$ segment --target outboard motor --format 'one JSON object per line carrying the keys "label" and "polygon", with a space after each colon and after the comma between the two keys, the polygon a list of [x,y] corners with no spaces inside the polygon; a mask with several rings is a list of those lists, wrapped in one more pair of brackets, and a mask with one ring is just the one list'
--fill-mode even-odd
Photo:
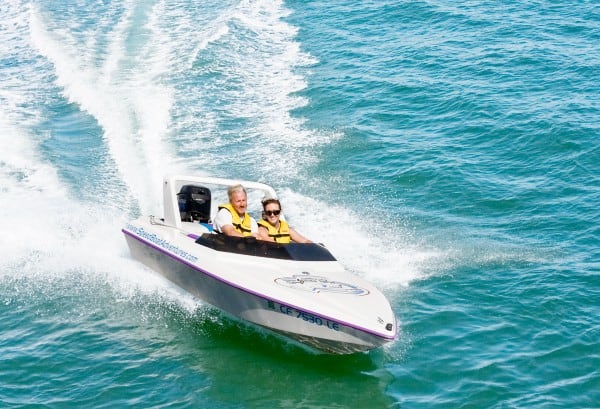
{"label": "outboard motor", "polygon": [[198,221],[202,223],[206,223],[210,220],[211,200],[211,193],[209,189],[203,186],[191,185],[184,185],[177,195],[179,208],[182,221]]}

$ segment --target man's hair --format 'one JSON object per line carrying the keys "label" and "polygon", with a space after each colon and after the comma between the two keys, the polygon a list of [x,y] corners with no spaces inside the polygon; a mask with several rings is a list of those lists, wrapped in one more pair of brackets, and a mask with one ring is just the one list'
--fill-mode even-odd
{"label": "man's hair", "polygon": [[242,184],[239,184],[228,187],[228,188],[227,192],[229,200],[231,201],[232,197],[234,192],[238,192],[238,191],[242,192],[247,195],[247,193],[245,189]]}

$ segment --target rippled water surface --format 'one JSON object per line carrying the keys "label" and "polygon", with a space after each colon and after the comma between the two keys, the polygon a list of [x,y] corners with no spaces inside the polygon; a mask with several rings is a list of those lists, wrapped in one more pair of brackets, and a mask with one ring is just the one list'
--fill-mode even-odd
{"label": "rippled water surface", "polygon": [[[600,8],[593,2],[472,2],[210,1],[45,1],[7,0],[0,7],[0,252],[0,407],[323,408],[461,407],[478,408],[600,408],[600,148]],[[376,284],[388,297],[401,324],[398,340],[382,349],[349,356],[316,355],[231,319],[184,293],[131,259],[120,229],[124,222],[141,214],[161,214],[161,175],[175,172],[253,179],[272,184],[279,192],[291,223],[306,235],[325,244],[346,267]]]}

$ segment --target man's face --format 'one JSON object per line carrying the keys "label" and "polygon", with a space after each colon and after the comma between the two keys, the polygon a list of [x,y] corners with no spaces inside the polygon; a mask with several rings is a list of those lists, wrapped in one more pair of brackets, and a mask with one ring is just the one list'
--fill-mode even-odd
{"label": "man's face", "polygon": [[246,212],[247,204],[247,197],[245,193],[240,191],[236,191],[232,193],[231,203],[232,205],[236,211],[240,216],[244,214]]}

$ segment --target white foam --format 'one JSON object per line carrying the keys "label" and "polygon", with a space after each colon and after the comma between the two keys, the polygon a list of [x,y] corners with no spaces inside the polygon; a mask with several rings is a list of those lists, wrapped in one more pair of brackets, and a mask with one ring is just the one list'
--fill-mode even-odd
{"label": "white foam", "polygon": [[[139,294],[158,295],[176,302],[192,312],[200,302],[190,295],[183,294],[177,287],[131,258],[124,237],[119,231],[125,220],[124,215],[112,213],[110,209],[82,205],[63,197],[49,197],[42,192],[24,190],[11,192],[9,200],[0,202],[9,221],[3,224],[3,231],[11,233],[0,236],[0,244],[3,250],[3,256],[0,260],[0,275],[36,280],[51,280],[62,277],[68,277],[72,274],[87,274],[89,281],[107,282],[120,297],[126,299],[135,297]],[[34,209],[33,203],[44,203],[43,207]]]}
{"label": "white foam", "polygon": [[[196,109],[181,108],[186,116],[180,120],[177,140],[185,144],[185,148],[196,149],[200,156],[189,159],[193,166],[199,167],[214,158],[201,153],[211,150],[218,151],[220,146],[232,143],[232,139],[249,147],[246,155],[249,166],[261,168],[270,173],[294,173],[297,167],[286,168],[280,161],[264,161],[265,157],[276,151],[283,155],[293,155],[308,167],[315,159],[308,151],[316,145],[324,144],[340,136],[334,132],[317,132],[303,127],[304,119],[291,116],[292,111],[307,104],[307,99],[294,94],[306,87],[306,81],[296,70],[301,67],[315,64],[315,59],[302,51],[296,39],[297,28],[284,21],[290,12],[278,1],[242,1],[233,10],[225,10],[197,32],[201,40],[194,52],[194,57],[201,61],[202,69],[209,73],[218,72],[219,75],[208,75],[206,81],[189,90],[194,96],[189,99]],[[216,104],[221,118],[238,118],[245,126],[230,131],[218,129],[218,119],[206,112],[214,111],[215,106],[203,109],[202,94],[209,95],[212,102]],[[207,57],[203,59],[202,52],[207,52]]]}
{"label": "white foam", "polygon": [[[69,53],[69,43],[60,44],[41,26],[39,12],[18,1],[13,1],[0,7],[0,17],[8,29],[0,33],[0,53],[12,56],[20,64],[2,67],[3,86],[0,90],[0,143],[3,147],[0,151],[0,231],[0,276],[37,279],[62,277],[69,274],[90,274],[92,279],[105,277],[116,286],[131,290],[164,291],[168,294],[172,293],[172,286],[165,286],[164,279],[148,277],[145,268],[131,259],[120,230],[128,216],[117,208],[78,201],[60,179],[54,166],[40,154],[38,145],[46,136],[34,133],[43,117],[38,108],[55,89],[49,82],[48,66],[29,46],[29,29],[33,40],[53,58],[58,68],[58,81],[74,99],[80,98],[84,105],[97,110],[104,119],[110,115],[109,107],[97,107],[90,99],[109,95],[94,87],[95,72],[88,66],[93,56],[79,60]],[[109,128],[118,126],[122,121],[109,122]],[[189,297],[185,303],[191,305],[196,302]],[[73,72],[76,78],[67,78]]]}
{"label": "white foam", "polygon": [[[136,62],[136,56],[125,56],[123,43],[131,26],[131,10],[125,13],[112,34],[113,40],[108,47],[104,66],[99,67],[92,62],[93,56],[81,55],[82,51],[76,39],[66,30],[49,31],[44,22],[42,13],[33,6],[30,19],[32,43],[54,66],[58,84],[68,99],[93,116],[104,130],[104,138],[120,175],[144,212],[156,211],[160,204],[161,195],[159,182],[175,162],[165,138],[169,125],[172,102],[171,90],[157,81],[157,77],[166,69],[159,54],[150,59],[143,53]],[[136,63],[134,72],[129,72],[131,63]]]}
{"label": "white foam", "polygon": [[[234,116],[250,118],[251,126],[247,136],[256,140],[249,153],[261,161],[259,165],[264,173],[281,174],[293,177],[304,167],[314,165],[315,158],[312,153],[316,146],[329,143],[341,135],[334,132],[322,132],[305,128],[303,119],[290,115],[294,110],[307,105],[309,101],[295,93],[306,88],[306,81],[296,70],[315,63],[315,59],[302,51],[296,39],[297,28],[284,21],[289,12],[281,2],[242,2],[234,16],[237,24],[236,38],[230,39],[242,53],[232,65],[235,72],[230,74],[241,78],[242,92],[232,98],[231,110]],[[270,156],[274,152],[284,157],[294,157],[294,162],[303,166],[292,166],[284,161],[271,161],[263,159]]]}
{"label": "white foam", "polygon": [[318,136],[302,128],[303,120],[289,115],[293,110],[307,105],[308,101],[295,93],[306,88],[306,80],[295,72],[296,68],[315,63],[314,58],[300,50],[300,46],[296,39],[297,29],[283,20],[290,13],[281,2],[258,1],[260,2],[241,2],[234,15],[234,20],[237,24],[237,31],[229,39],[241,54],[235,56],[236,60],[231,62],[234,72],[229,74],[241,77],[243,90],[238,97],[233,99],[232,111],[236,116],[252,118],[257,127],[255,131],[258,140],[269,139],[271,146],[264,149],[272,149],[274,145],[284,145],[293,149],[305,146],[313,146],[318,140]]}
{"label": "white foam", "polygon": [[[172,86],[173,75],[183,75],[200,53],[213,46],[223,49],[223,73],[227,80],[240,80],[241,89],[222,90],[228,103],[224,108],[231,117],[248,119],[252,125],[240,136],[256,143],[249,154],[256,162],[252,164],[257,172],[290,178],[313,163],[312,147],[340,137],[338,133],[305,129],[302,119],[291,116],[290,112],[308,102],[292,94],[306,87],[305,80],[295,69],[315,63],[314,59],[302,52],[295,38],[296,29],[284,21],[288,13],[281,3],[266,1],[242,2],[231,13],[224,11],[193,34],[198,21],[162,0],[148,11],[144,27],[147,37],[132,56],[125,45],[134,24],[134,2],[125,3],[126,11],[108,35],[112,40],[105,46],[89,32],[84,42],[95,54],[82,55],[81,42],[68,30],[50,29],[41,12],[33,6],[29,16],[32,44],[53,64],[58,84],[67,98],[95,117],[104,130],[104,139],[123,180],[140,204],[143,213],[160,213],[160,181],[167,170],[200,168],[204,170],[220,159],[203,157],[191,160],[173,157],[169,140],[182,141],[189,137],[170,132],[172,113],[176,107],[186,126],[196,131],[189,143],[212,143],[216,150],[225,143],[217,134],[219,117],[213,110],[194,107],[175,106],[175,92],[190,91],[199,101],[207,90]],[[37,149],[27,132],[13,127],[17,120],[3,116],[0,122],[5,149],[0,155],[4,163],[0,204],[4,229],[14,233],[0,238],[0,246],[10,254],[0,262],[0,271],[16,273],[19,269],[3,267],[21,265],[32,271],[62,274],[66,271],[90,272],[96,276],[106,275],[124,295],[137,290],[152,292],[165,288],[165,281],[131,259],[119,228],[129,216],[115,209],[87,205],[69,197],[50,164],[45,164],[32,154]],[[424,276],[426,268],[443,256],[438,250],[420,248],[410,243],[410,232],[400,226],[373,228],[365,218],[339,206],[285,189],[280,192],[286,213],[293,226],[312,239],[325,244],[346,267],[383,287],[394,289]],[[298,166],[289,167],[289,162],[263,160],[274,151],[294,159]],[[192,306],[197,301],[185,297],[184,304]],[[103,64],[98,64],[99,55],[104,55]]]}
{"label": "white foam", "polygon": [[413,280],[425,277],[425,266],[435,263],[444,255],[437,249],[425,249],[414,246],[411,242],[412,234],[398,225],[383,232],[363,216],[353,213],[342,207],[330,204],[325,201],[305,197],[288,189],[279,192],[284,210],[291,225],[313,241],[323,243],[342,264],[352,271],[382,287],[392,290],[407,285]]}

